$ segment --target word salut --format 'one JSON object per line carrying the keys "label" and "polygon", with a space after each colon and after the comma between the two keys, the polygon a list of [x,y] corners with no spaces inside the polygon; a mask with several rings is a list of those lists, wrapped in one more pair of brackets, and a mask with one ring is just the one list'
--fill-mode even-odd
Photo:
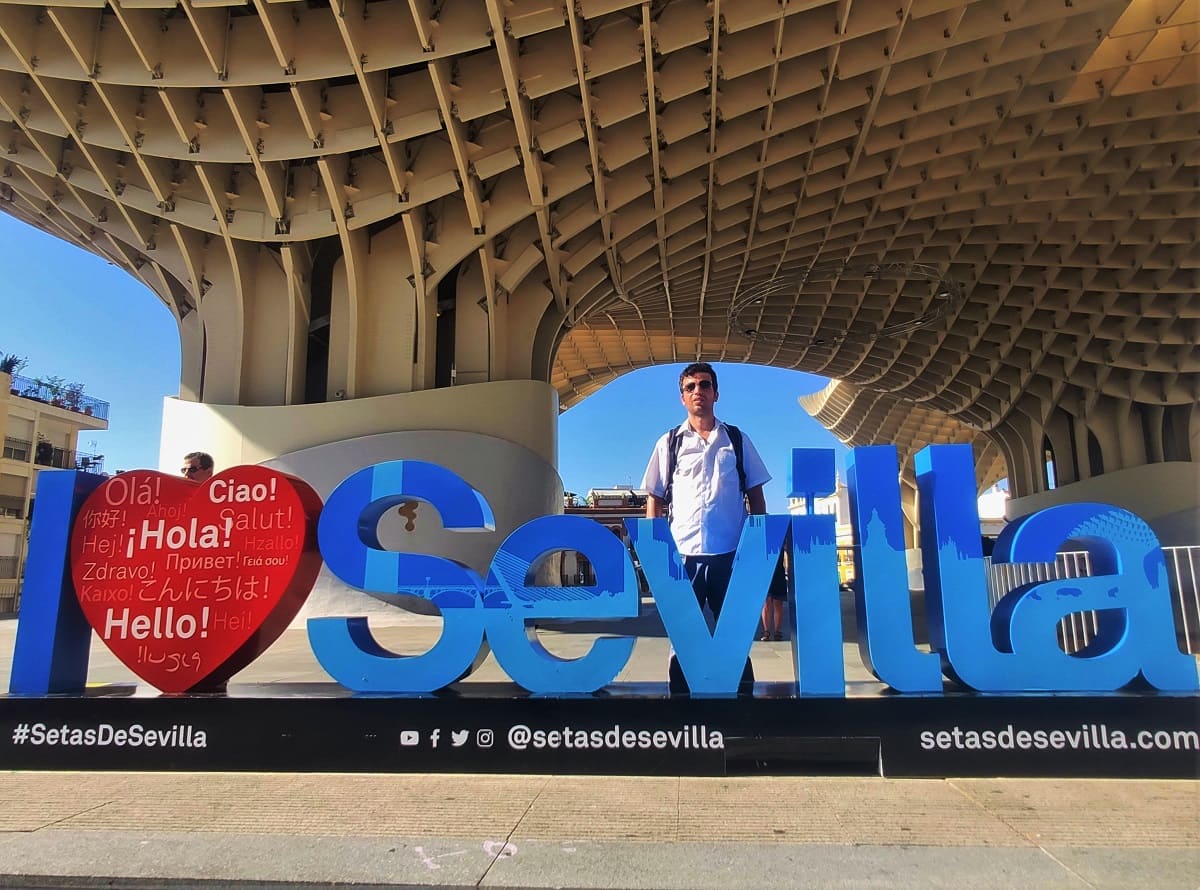
{"label": "word salut", "polygon": [[[518,684],[540,695],[588,694],[612,684],[633,653],[634,636],[603,636],[581,657],[567,660],[548,653],[528,629],[538,619],[633,619],[639,614],[636,556],[693,696],[735,696],[772,576],[787,547],[791,569],[789,616],[798,695],[845,696],[843,636],[833,516],[748,516],[737,548],[728,598],[713,630],[703,619],[665,519],[628,520],[629,545],[584,516],[542,516],[518,528],[500,543],[486,576],[440,555],[386,550],[375,531],[383,514],[418,500],[432,505],[447,531],[467,533],[493,530],[492,508],[476,486],[446,468],[423,461],[396,459],[353,472],[332,491],[326,503],[301,479],[258,466],[234,467],[200,484],[150,471],[132,471],[104,481],[77,472],[42,473],[30,557],[52,576],[55,557],[69,566],[61,595],[122,662],[148,683],[168,693],[215,691],[268,647],[294,619],[323,565],[344,583],[363,592],[423,596],[441,611],[444,632],[433,648],[415,656],[389,652],[356,615],[309,619],[309,643],[324,671],[356,692],[395,694],[431,693],[467,675],[488,649]],[[856,543],[859,652],[875,677],[899,693],[941,694],[948,678],[960,688],[996,693],[1113,691],[1139,680],[1165,692],[1197,690],[1196,662],[1177,648],[1163,553],[1150,527],[1133,513],[1100,503],[1051,507],[1009,523],[994,547],[993,562],[1049,562],[1064,544],[1089,551],[1094,575],[1026,584],[989,606],[970,446],[930,446],[917,456],[925,588],[933,652],[914,644],[895,448],[857,448],[849,458],[847,478]],[[87,647],[63,631],[66,611],[48,594],[24,624],[13,663],[13,690],[43,691],[68,645]],[[791,492],[824,495],[834,489],[832,454],[796,448],[789,474]],[[537,585],[538,566],[556,551],[579,551],[594,568],[595,584],[568,588]],[[1056,643],[1054,628],[1063,617],[1084,610],[1099,614],[1098,641],[1085,652],[1067,655]],[[56,528],[63,523],[74,529],[57,552]]]}

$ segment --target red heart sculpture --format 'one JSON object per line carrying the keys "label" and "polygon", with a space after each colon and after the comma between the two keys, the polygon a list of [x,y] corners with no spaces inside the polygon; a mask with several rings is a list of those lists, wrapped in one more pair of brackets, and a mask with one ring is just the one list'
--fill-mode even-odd
{"label": "red heart sculpture", "polygon": [[138,676],[166,693],[217,689],[269,647],[295,616],[310,591],[321,566],[316,530],[322,503],[315,491],[300,479],[261,466],[240,466],[225,471],[200,484],[150,470],[135,470],[110,478],[88,497],[76,519],[71,540],[71,570],[76,593],[86,619],[111,651]]}

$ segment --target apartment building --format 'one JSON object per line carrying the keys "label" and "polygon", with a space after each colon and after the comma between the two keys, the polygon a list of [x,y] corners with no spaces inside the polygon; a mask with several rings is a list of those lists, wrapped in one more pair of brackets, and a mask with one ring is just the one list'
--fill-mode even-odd
{"label": "apartment building", "polygon": [[38,474],[43,469],[79,469],[98,473],[103,471],[103,456],[80,450],[80,435],[108,428],[108,403],[85,395],[81,385],[64,383],[60,378],[33,378],[0,372],[0,557],[0,615],[15,612],[19,603],[30,519]]}

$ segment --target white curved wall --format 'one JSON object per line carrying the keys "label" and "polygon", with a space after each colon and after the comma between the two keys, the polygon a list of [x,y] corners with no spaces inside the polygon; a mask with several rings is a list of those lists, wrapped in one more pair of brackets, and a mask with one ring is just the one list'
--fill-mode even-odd
{"label": "white curved wall", "polygon": [[[244,464],[265,464],[306,479],[324,499],[346,476],[373,463],[404,458],[431,461],[453,470],[484,494],[495,515],[496,531],[470,534],[444,531],[435,510],[420,504],[410,532],[405,518],[391,512],[380,522],[381,541],[390,549],[452,557],[484,574],[498,545],[509,533],[531,518],[561,511],[563,488],[557,473],[557,394],[549,385],[530,381],[506,381],[311,405],[259,407],[214,405],[165,399],[159,469],[176,473],[181,455],[197,449],[211,453],[218,469]],[[300,619],[314,615],[370,615],[375,622],[407,618],[396,610],[347,587],[323,569]]]}
{"label": "white curved wall", "polygon": [[1058,504],[1084,502],[1104,503],[1124,508],[1144,518],[1155,532],[1163,546],[1200,544],[1200,508],[1196,505],[1200,496],[1200,463],[1176,461],[1150,464],[1114,471],[1090,479],[1061,486],[1053,490],[1010,500],[1005,514],[1009,520]]}
{"label": "white curved wall", "polygon": [[[483,494],[495,514],[495,531],[483,532],[457,532],[445,530],[435,509],[425,503],[417,503],[405,516],[394,510],[385,515],[378,526],[380,541],[386,549],[401,552],[424,553],[450,558],[471,567],[485,577],[495,551],[507,535],[533,517],[562,511],[563,489],[555,468],[527,448],[494,437],[451,431],[409,431],[362,437],[296,451],[265,462],[267,466],[304,478],[326,500],[337,485],[355,471],[374,464],[399,459],[430,461],[451,469]],[[319,615],[370,615],[373,620],[402,619],[391,606],[383,606],[337,579],[325,566],[298,620]],[[432,607],[411,598],[378,597],[428,615],[434,613]]]}
{"label": "white curved wall", "polygon": [[212,454],[218,467],[258,463],[292,451],[370,434],[409,430],[446,430],[479,433],[503,439],[530,449],[553,467],[557,465],[557,392],[547,384],[528,380],[511,380],[315,404],[275,406],[218,405],[165,398],[159,465],[164,472],[177,472],[181,455],[197,449]]}

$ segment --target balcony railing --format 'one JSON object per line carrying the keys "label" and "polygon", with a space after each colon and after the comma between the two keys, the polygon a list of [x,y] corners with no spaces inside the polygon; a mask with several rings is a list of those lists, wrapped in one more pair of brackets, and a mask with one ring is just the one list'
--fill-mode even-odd
{"label": "balcony railing", "polygon": [[104,456],[90,453],[57,448],[47,441],[38,442],[36,446],[28,441],[6,437],[3,442],[2,457],[26,463],[32,462],[38,466],[66,469],[77,469],[95,473],[102,473]]}
{"label": "balcony railing", "polygon": [[42,448],[49,443],[40,443],[35,451],[34,464],[39,466],[62,469],[76,469],[96,473],[102,473],[104,456],[76,451],[50,447]]}
{"label": "balcony railing", "polygon": [[10,580],[17,578],[18,556],[5,556],[0,558],[0,579]]}
{"label": "balcony railing", "polygon": [[12,376],[11,392],[13,395],[41,402],[82,414],[104,420],[108,420],[109,403],[100,400],[60,385],[54,385],[43,381],[20,376]]}

